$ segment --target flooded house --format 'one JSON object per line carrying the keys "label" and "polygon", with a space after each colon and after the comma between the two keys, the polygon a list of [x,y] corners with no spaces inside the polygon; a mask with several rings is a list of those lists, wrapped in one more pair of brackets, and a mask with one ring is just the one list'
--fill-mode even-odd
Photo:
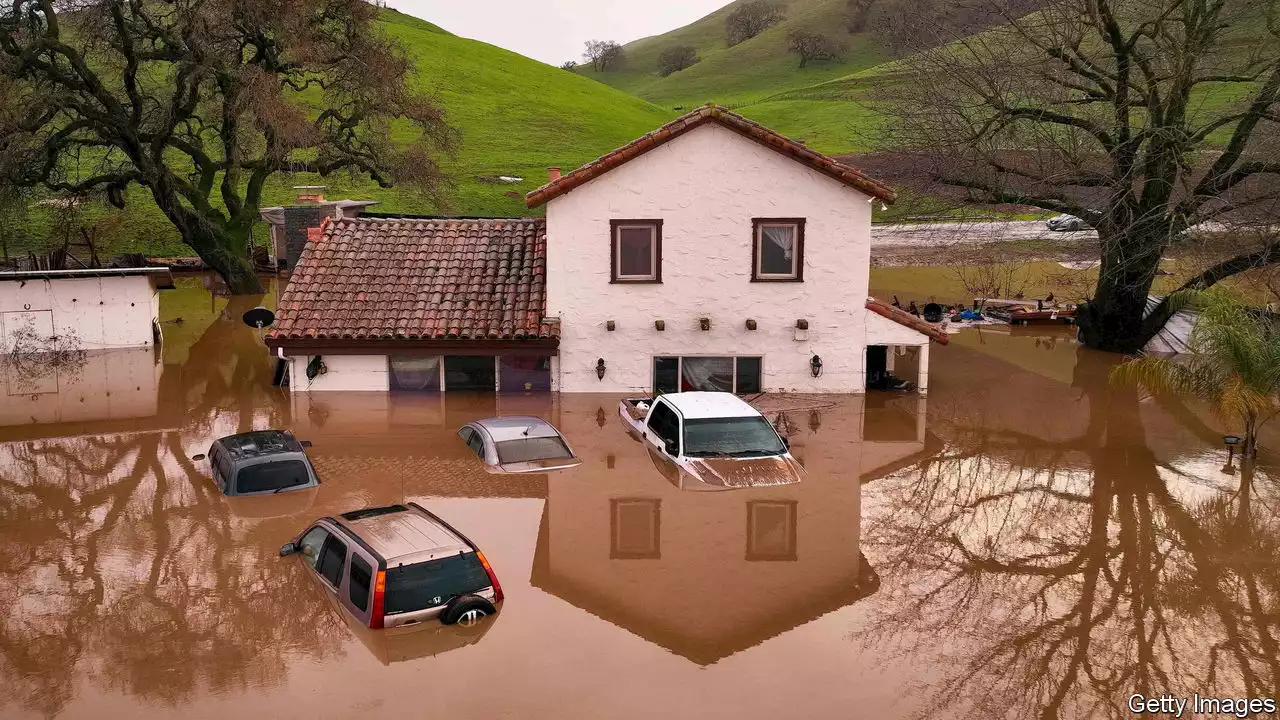
{"label": "flooded house", "polygon": [[279,304],[278,321],[265,340],[287,362],[292,390],[649,392],[692,390],[858,393],[871,378],[892,371],[928,390],[929,342],[946,343],[947,335],[908,313],[868,298],[872,207],[894,201],[894,192],[880,182],[721,107],[706,105],[565,175],[554,168],[549,182],[526,196],[529,207],[546,207],[546,218],[452,218],[316,212],[316,226],[294,235],[308,238]]}
{"label": "flooded house", "polygon": [[18,343],[20,352],[43,352],[53,345],[86,351],[149,347],[161,342],[159,319],[160,301],[159,290],[174,287],[171,271],[166,268],[134,267],[0,272],[0,346],[8,352]]}

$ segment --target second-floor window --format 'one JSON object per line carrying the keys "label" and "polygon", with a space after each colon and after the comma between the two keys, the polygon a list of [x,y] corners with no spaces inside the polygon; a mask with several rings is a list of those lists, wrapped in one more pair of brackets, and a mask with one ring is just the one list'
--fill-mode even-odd
{"label": "second-floor window", "polygon": [[803,281],[804,218],[755,218],[753,222],[754,233],[752,263],[752,281]]}
{"label": "second-floor window", "polygon": [[662,220],[612,220],[611,225],[611,281],[617,283],[633,282],[640,283],[652,283],[661,282],[661,248]]}

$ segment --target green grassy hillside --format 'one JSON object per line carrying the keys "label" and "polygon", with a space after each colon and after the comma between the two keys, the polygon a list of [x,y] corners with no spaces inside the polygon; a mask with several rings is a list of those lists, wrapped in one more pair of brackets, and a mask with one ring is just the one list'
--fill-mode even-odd
{"label": "green grassy hillside", "polygon": [[[877,125],[877,113],[864,102],[863,94],[850,86],[825,95],[811,94],[810,88],[872,70],[890,57],[873,32],[847,33],[847,0],[778,0],[785,8],[785,19],[756,37],[729,48],[725,39],[725,18],[746,0],[736,1],[686,26],[661,35],[644,38],[625,45],[626,61],[620,69],[597,73],[588,65],[579,66],[580,73],[677,112],[707,102],[720,103],[826,153],[847,153],[865,149]],[[813,63],[801,70],[798,57],[787,52],[788,34],[794,30],[820,32],[844,41],[848,47],[841,61]],[[701,62],[663,78],[657,72],[658,57],[664,49],[679,45],[696,46]]]}
{"label": "green grassy hillside", "polygon": [[[455,36],[428,22],[391,10],[382,10],[384,30],[400,41],[417,64],[419,87],[437,95],[450,123],[462,132],[458,154],[442,163],[453,182],[446,207],[437,207],[412,188],[380,189],[366,178],[342,174],[323,178],[308,174],[278,175],[271,180],[263,205],[286,204],[294,198],[294,185],[325,185],[327,198],[373,199],[381,202],[380,211],[493,216],[528,216],[522,195],[545,182],[549,166],[575,167],[637,137],[671,119],[677,114],[607,86],[486,43]],[[135,187],[128,193],[129,207],[114,225],[104,255],[122,252],[191,255],[144,191]],[[29,212],[27,236],[47,237],[50,208],[35,205]],[[24,252],[32,242],[8,234],[9,254]],[[499,175],[524,178],[518,183],[497,182]]]}
{"label": "green grassy hillside", "polygon": [[[728,48],[725,42],[725,18],[746,0],[736,1],[686,26],[658,36],[644,38],[625,45],[626,61],[619,70],[596,73],[588,66],[581,66],[581,73],[665,107],[715,102],[733,107],[758,102],[781,91],[808,86],[855,72],[887,60],[886,54],[870,32],[850,36],[846,30],[846,0],[777,0],[785,9],[784,20],[755,37]],[[815,63],[801,70],[797,56],[787,53],[787,35],[794,30],[820,32],[849,42],[847,51],[842,61]],[[701,62],[664,78],[657,74],[658,57],[663,50],[678,45],[693,45],[698,51]]]}

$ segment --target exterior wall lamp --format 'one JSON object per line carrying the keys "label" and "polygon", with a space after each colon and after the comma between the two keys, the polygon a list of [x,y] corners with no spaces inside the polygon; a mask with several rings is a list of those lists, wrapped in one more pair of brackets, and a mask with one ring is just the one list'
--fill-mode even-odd
{"label": "exterior wall lamp", "polygon": [[602,381],[606,373],[606,364],[604,358],[599,358],[596,364],[596,372],[598,379]]}
{"label": "exterior wall lamp", "polygon": [[815,354],[810,358],[810,368],[812,376],[815,378],[819,377],[822,373],[823,369],[823,363],[821,357]]}

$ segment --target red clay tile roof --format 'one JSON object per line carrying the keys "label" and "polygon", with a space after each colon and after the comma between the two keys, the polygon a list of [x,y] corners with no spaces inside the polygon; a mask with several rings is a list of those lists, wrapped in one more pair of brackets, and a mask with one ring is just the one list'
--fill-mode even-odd
{"label": "red clay tile roof", "polygon": [[893,203],[897,195],[892,189],[854,169],[720,106],[710,104],[698,108],[626,145],[602,156],[529,193],[526,197],[527,207],[536,207],[589,181],[695,128],[713,122],[791,158],[858,190],[888,203]]}
{"label": "red clay tile roof", "polygon": [[540,323],[545,313],[546,249],[545,221],[538,219],[455,219],[359,218],[326,221],[317,239],[309,239],[279,303],[277,320],[267,338],[274,346],[290,339],[466,340],[505,340],[559,337],[558,325]]}
{"label": "red clay tile roof", "polygon": [[869,297],[865,305],[867,309],[890,320],[924,334],[940,344],[946,345],[949,341],[948,334],[939,328],[908,312],[892,305],[881,302]]}

